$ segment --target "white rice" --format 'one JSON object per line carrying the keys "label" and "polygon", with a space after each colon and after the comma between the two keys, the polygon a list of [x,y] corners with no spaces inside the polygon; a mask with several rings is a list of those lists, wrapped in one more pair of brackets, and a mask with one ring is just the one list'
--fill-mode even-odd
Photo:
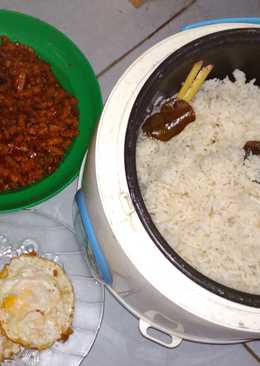
{"label": "white rice", "polygon": [[232,82],[227,78],[223,80],[208,80],[192,102],[196,115],[196,121],[187,126],[179,135],[167,142],[163,142],[144,137],[141,132],[137,144],[137,170],[139,182],[144,201],[153,221],[165,239],[181,257],[206,276],[232,288],[260,295],[260,184],[253,181],[260,181],[260,156],[250,155],[245,161],[243,146],[248,140],[260,140],[260,88],[254,84],[254,79],[247,83],[244,72],[237,70],[233,72],[236,81]]}

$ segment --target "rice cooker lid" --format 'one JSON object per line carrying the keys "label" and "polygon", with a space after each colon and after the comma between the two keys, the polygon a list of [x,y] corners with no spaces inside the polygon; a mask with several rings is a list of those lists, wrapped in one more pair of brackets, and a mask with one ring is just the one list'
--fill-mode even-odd
{"label": "rice cooker lid", "polygon": [[[103,111],[97,132],[95,148],[95,162],[97,185],[104,212],[110,225],[118,244],[132,263],[142,275],[156,289],[169,300],[201,318],[236,329],[247,329],[259,331],[260,325],[256,320],[256,315],[260,315],[260,309],[252,306],[243,305],[219,296],[196,283],[171,263],[151,239],[137,214],[129,193],[125,170],[124,153],[125,136],[131,111],[136,98],[144,84],[151,74],[164,59],[176,50],[195,39],[211,33],[228,29],[241,28],[248,28],[249,24],[222,24],[198,28],[181,32],[164,40],[146,52],[129,67],[119,80],[110,95]],[[84,189],[85,177],[84,161],[80,173],[78,188]],[[143,262],[142,258],[148,255],[153,259],[152,263],[148,261]],[[136,241],[143,244],[137,246],[133,245]]]}

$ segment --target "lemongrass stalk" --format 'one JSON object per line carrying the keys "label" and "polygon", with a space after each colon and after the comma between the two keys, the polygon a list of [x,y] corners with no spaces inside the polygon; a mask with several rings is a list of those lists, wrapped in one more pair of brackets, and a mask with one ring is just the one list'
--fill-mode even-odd
{"label": "lemongrass stalk", "polygon": [[187,102],[190,102],[195,95],[196,95],[200,88],[203,83],[209,74],[212,70],[213,69],[213,65],[208,65],[205,67],[203,67],[196,77],[191,86],[186,93],[186,94],[181,98]]}
{"label": "lemongrass stalk", "polygon": [[202,67],[203,63],[203,61],[199,61],[195,63],[192,68],[184,82],[177,96],[177,98],[182,99],[187,92],[188,90],[191,86],[194,80],[200,71]]}

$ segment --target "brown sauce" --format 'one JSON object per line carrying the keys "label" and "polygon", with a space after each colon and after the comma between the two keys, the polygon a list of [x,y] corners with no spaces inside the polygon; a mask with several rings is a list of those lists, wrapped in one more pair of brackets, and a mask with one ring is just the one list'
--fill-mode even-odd
{"label": "brown sauce", "polygon": [[167,141],[182,132],[185,127],[196,119],[195,113],[191,105],[187,101],[177,99],[173,99],[168,101],[162,105],[159,112],[152,115],[147,118],[144,123],[142,127],[144,134],[150,137],[163,141]]}
{"label": "brown sauce", "polygon": [[253,140],[251,141],[247,141],[243,148],[245,152],[245,159],[251,154],[256,155],[260,155],[260,141]]}
{"label": "brown sauce", "polygon": [[55,268],[53,271],[53,275],[54,277],[58,277],[58,272]]}
{"label": "brown sauce", "polygon": [[73,334],[73,330],[70,328],[69,328],[63,333],[62,334],[60,340],[63,342],[67,341],[71,334]]}

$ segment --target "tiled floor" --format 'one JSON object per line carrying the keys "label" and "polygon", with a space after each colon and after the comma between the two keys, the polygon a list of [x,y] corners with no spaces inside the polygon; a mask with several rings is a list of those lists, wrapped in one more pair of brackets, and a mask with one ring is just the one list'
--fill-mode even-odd
{"label": "tiled floor", "polygon": [[[116,81],[126,68],[143,52],[161,40],[179,31],[182,26],[205,19],[228,17],[237,16],[235,17],[255,16],[260,15],[260,2],[256,0],[251,0],[247,1],[243,0],[220,0],[216,1],[210,0],[197,0],[193,1],[181,1],[183,7],[177,8],[175,1],[171,1],[172,6],[168,8],[167,18],[165,16],[165,21],[173,17],[175,13],[179,14],[168,24],[138,47],[117,64],[110,70],[100,77],[100,81],[104,97],[107,97]],[[162,0],[154,0],[154,2],[147,1],[147,11],[145,18],[150,19],[149,8],[153,3],[158,5],[157,11],[160,12],[162,8],[166,7],[166,1]],[[149,35],[148,28],[145,36]],[[170,10],[174,7],[174,12]],[[136,12],[139,12],[139,8]]]}
{"label": "tiled floor", "polygon": [[[19,11],[30,14],[49,22],[64,32],[75,41],[91,62],[100,82],[105,101],[117,80],[124,71],[140,54],[159,41],[168,36],[179,31],[182,26],[200,20],[221,17],[244,16],[260,16],[260,0],[147,0],[141,8],[136,9],[126,0],[0,0],[0,7]],[[105,307],[105,313],[100,332],[96,342],[84,365],[95,366],[110,366],[114,365],[133,366],[168,366],[172,365],[185,366],[215,366],[222,365],[253,366],[259,363],[240,345],[226,346],[206,345],[184,342],[177,350],[169,350],[148,341],[139,334],[137,320],[130,314],[107,293]],[[40,209],[54,214],[66,222],[71,223],[71,206],[77,183],[73,182],[69,187],[52,199],[41,205]],[[260,344],[256,342],[252,345],[256,351],[260,350]]]}

